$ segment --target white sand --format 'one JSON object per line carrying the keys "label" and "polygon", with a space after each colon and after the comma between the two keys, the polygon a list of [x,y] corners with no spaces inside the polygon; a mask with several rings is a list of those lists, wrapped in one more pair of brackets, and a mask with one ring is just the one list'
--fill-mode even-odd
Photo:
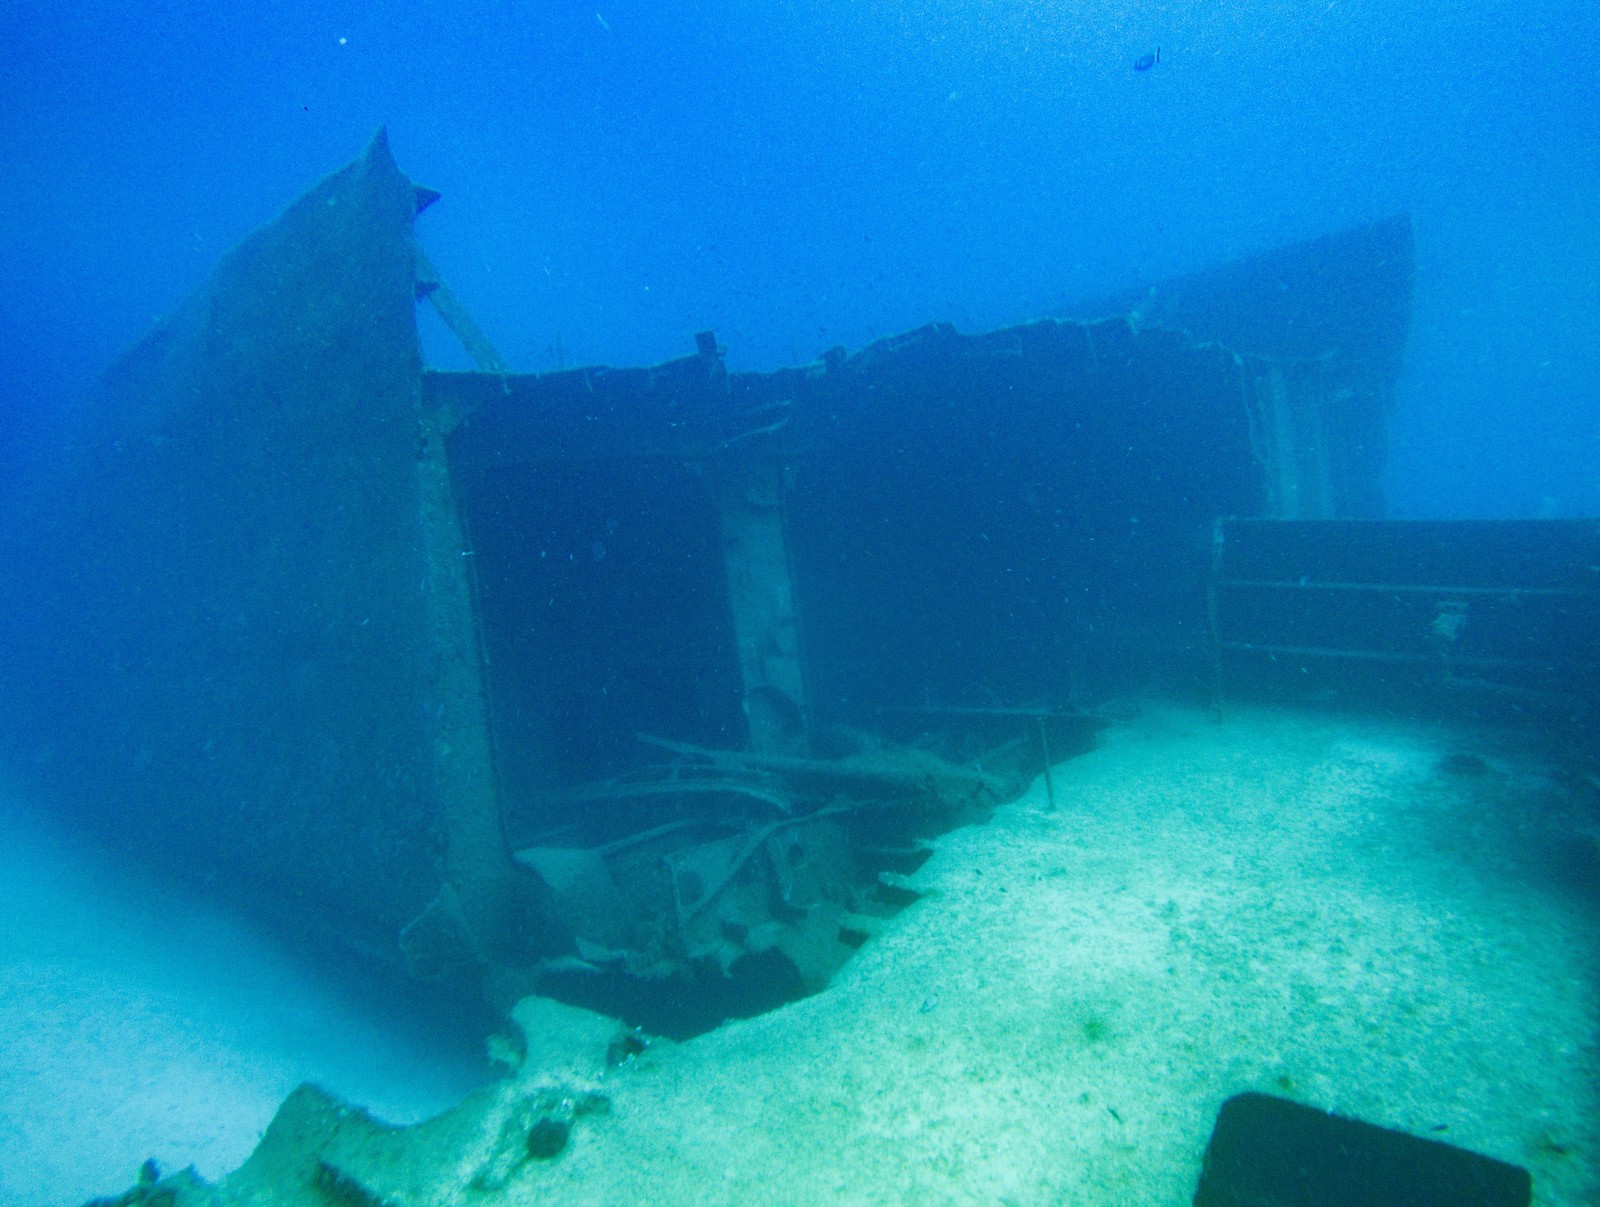
{"label": "white sand", "polygon": [[301,1080],[316,1079],[401,1121],[417,1120],[454,1102],[486,1073],[481,1065],[425,1048],[420,1031],[310,969],[251,927],[217,910],[156,886],[142,871],[49,832],[11,807],[0,809],[0,1104],[0,1206],[49,1207],[125,1190],[143,1159],[154,1156],[167,1172],[191,1163],[213,1178],[238,1165],[251,1151],[282,1098]]}
{"label": "white sand", "polygon": [[1255,1088],[1459,1144],[1531,1167],[1541,1205],[1600,1202],[1592,1140],[1597,1120],[1593,897],[1555,885],[1542,862],[1591,839],[1573,833],[1558,787],[1531,772],[1441,778],[1436,763],[1450,741],[1415,729],[1277,714],[1238,714],[1222,725],[1166,710],[1108,737],[1103,748],[1056,771],[1059,812],[1044,812],[1040,788],[984,825],[950,835],[917,879],[929,894],[859,955],[825,994],[677,1047],[663,1045],[611,1077],[612,1115],[582,1122],[559,1160],[526,1168],[508,1202],[1183,1204],[1191,1200],[1215,1110],[1229,1094]]}

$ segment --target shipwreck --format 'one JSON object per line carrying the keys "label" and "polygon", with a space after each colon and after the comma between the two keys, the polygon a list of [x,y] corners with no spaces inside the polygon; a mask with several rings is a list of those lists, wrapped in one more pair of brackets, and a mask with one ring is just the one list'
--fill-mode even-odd
{"label": "shipwreck", "polygon": [[[1404,540],[1381,519],[1385,429],[1409,325],[1413,236],[1401,216],[1004,330],[969,336],[941,323],[778,372],[729,372],[714,332],[699,333],[683,358],[646,368],[511,372],[419,251],[413,224],[437,195],[404,176],[381,136],[226,257],[209,282],[112,368],[71,425],[36,497],[52,500],[6,538],[29,572],[12,585],[4,676],[27,719],[8,735],[15,761],[49,791],[71,795],[113,842],[283,924],[427,977],[469,980],[502,1006],[536,992],[683,1035],[817,989],[916,894],[906,884],[934,834],[980,816],[1086,742],[1115,699],[1151,687],[1214,699],[1295,666],[1371,669],[1362,642],[1318,611],[1318,584],[1343,601],[1370,567],[1318,567],[1317,524],[1369,534],[1403,580]],[[1558,573],[1506,605],[1506,583],[1463,581],[1476,538],[1465,534],[1392,609],[1366,612],[1384,673],[1409,688],[1528,671],[1527,691],[1583,695],[1582,675],[1538,650],[1475,651],[1480,611],[1559,605],[1593,609],[1592,571]],[[422,364],[414,310],[436,305],[480,368],[440,373]],[[1594,526],[1562,528],[1563,567],[1589,564]]]}

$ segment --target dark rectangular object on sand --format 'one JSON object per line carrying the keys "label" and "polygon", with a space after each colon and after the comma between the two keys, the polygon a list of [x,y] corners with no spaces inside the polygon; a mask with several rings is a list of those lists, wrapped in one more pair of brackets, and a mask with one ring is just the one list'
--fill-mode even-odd
{"label": "dark rectangular object on sand", "polygon": [[1247,1092],[1228,1099],[1218,1113],[1194,1201],[1195,1207],[1494,1207],[1529,1207],[1533,1184],[1527,1170],[1461,1148],[1333,1114],[1284,1099]]}

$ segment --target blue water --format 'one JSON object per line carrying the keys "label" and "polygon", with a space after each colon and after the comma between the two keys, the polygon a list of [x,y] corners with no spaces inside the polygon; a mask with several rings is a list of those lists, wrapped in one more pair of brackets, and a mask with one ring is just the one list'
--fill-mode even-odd
{"label": "blue water", "polygon": [[[1419,260],[1411,353],[1393,422],[1388,494],[1396,516],[1600,515],[1600,100],[1600,8],[1584,0],[1184,4],[713,2],[258,4],[241,2],[66,5],[8,0],[0,8],[0,389],[8,438],[19,438],[197,284],[220,254],[388,124],[403,169],[446,194],[418,229],[435,261],[515,368],[652,361],[689,352],[694,330],[716,329],[734,368],[773,368],[938,319],[976,331],[1050,313],[1072,302],[1407,208],[1415,215]],[[460,356],[440,330],[428,330],[430,356],[443,365]],[[1160,63],[1141,73],[1134,62],[1159,48]]]}
{"label": "blue water", "polygon": [[[972,333],[1072,310],[1080,302],[1404,211],[1412,216],[1418,254],[1412,330],[1389,433],[1387,500],[1395,517],[1600,516],[1600,12],[1595,0],[1238,0],[1225,4],[867,0],[277,3],[0,0],[0,508],[15,466],[53,460],[52,422],[116,356],[200,285],[225,251],[359,151],[383,124],[403,172],[444,195],[416,224],[425,250],[515,370],[649,363],[692,353],[696,331],[715,330],[732,370],[771,370],[940,320]],[[49,1202],[119,1189],[142,1152],[218,1175],[246,1150],[285,1086],[305,1075],[420,1116],[486,1072],[464,1024],[410,1063],[419,1007],[384,984],[317,980],[288,954],[189,901],[21,827],[21,792],[0,791],[0,893],[15,904],[0,955],[0,999],[20,1020],[0,1044],[11,1115],[36,1129],[0,1156],[52,1157]],[[109,1094],[144,1116],[114,1146],[36,1107],[95,1113]],[[176,1067],[174,1053],[217,1070],[216,1109],[169,1074],[151,1112],[148,1069]],[[431,363],[466,368],[462,351],[428,306],[417,310]],[[622,568],[638,530],[581,543],[584,570]],[[0,1204],[30,1202],[44,1167],[0,1183]],[[0,730],[36,728],[15,694],[0,703]],[[67,624],[0,634],[48,651]],[[211,1149],[177,1110],[218,1115]],[[38,738],[33,772],[67,753]],[[97,1024],[74,1030],[51,993]]]}

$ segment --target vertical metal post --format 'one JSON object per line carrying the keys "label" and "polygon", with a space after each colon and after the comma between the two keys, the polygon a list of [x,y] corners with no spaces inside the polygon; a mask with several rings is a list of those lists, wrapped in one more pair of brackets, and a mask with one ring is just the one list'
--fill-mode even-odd
{"label": "vertical metal post", "polygon": [[1222,651],[1218,613],[1218,585],[1221,577],[1225,543],[1225,531],[1223,517],[1215,517],[1213,525],[1210,573],[1207,582],[1207,614],[1211,653],[1211,698],[1208,710],[1212,720],[1220,720],[1223,706]]}
{"label": "vertical metal post", "polygon": [[1053,812],[1056,808],[1056,801],[1053,784],[1052,761],[1048,738],[1047,725],[1047,717],[1042,714],[1037,718],[1038,724],[1041,750],[1044,761],[1044,780],[1046,791],[1048,809]]}

